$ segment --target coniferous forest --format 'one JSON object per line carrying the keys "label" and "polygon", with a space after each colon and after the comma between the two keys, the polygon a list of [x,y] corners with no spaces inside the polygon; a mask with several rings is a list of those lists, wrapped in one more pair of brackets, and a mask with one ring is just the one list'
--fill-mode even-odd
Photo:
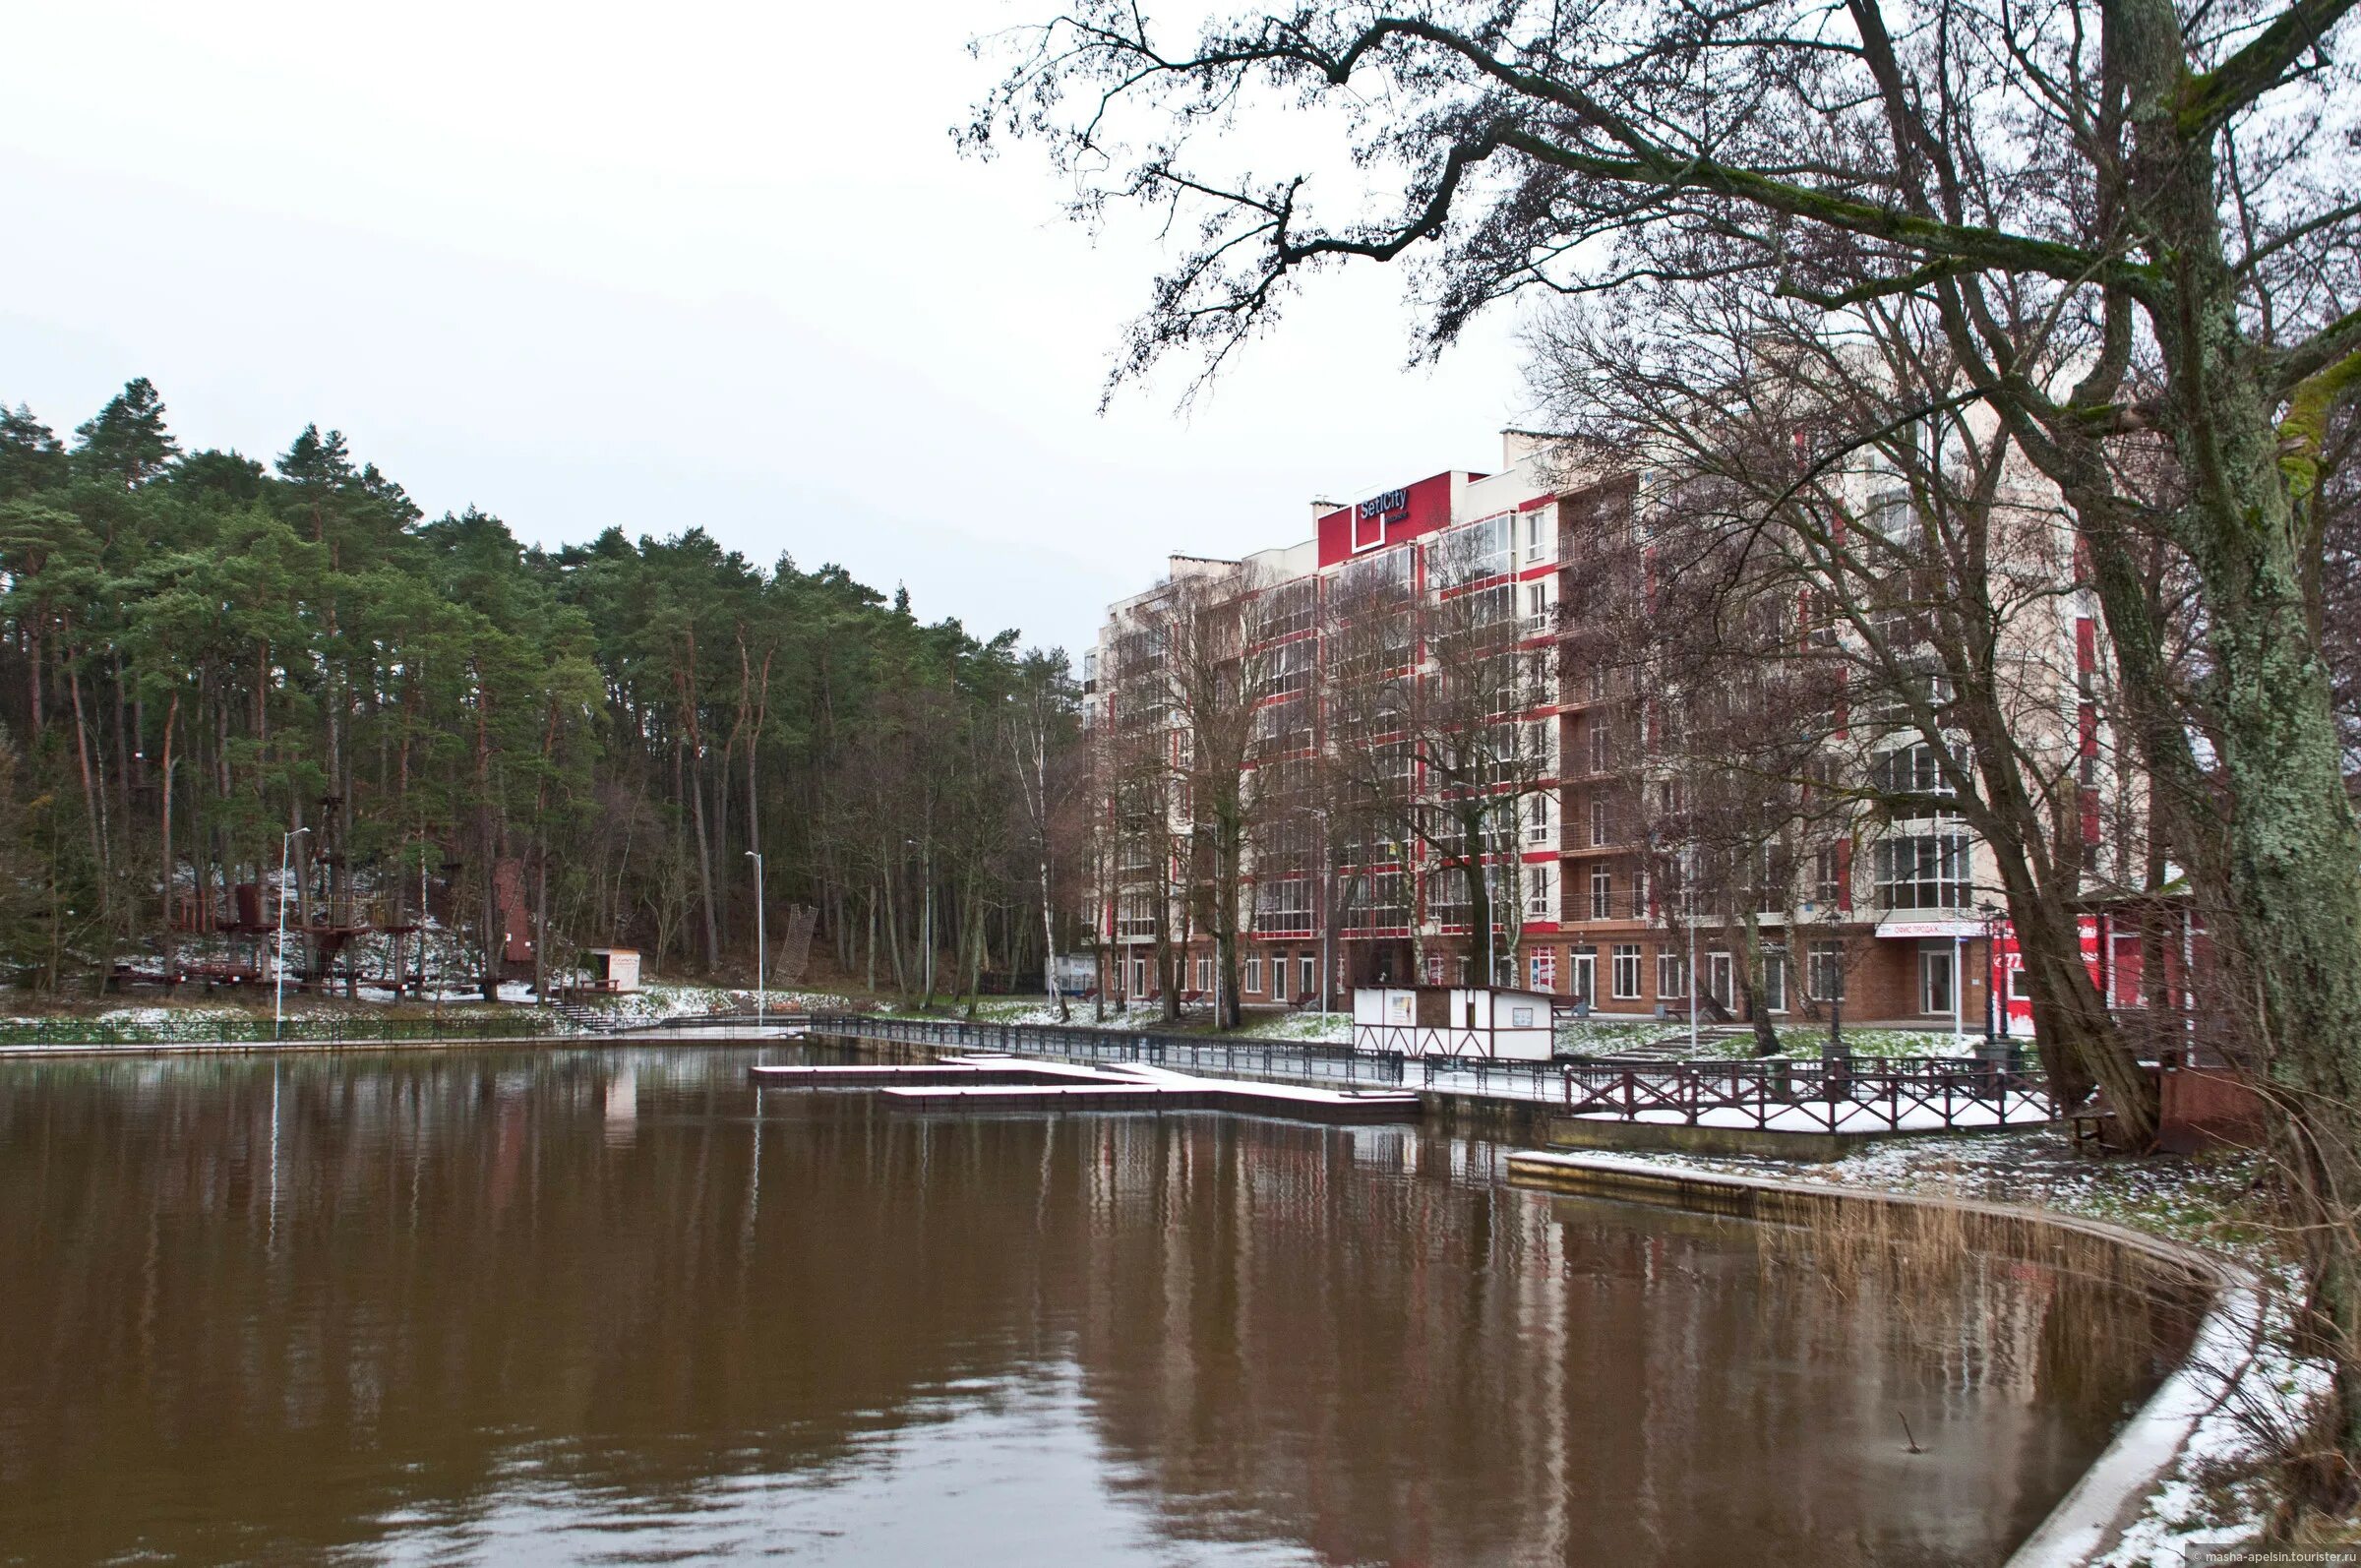
{"label": "coniferous forest", "polygon": [[19,987],[54,995],[174,975],[227,984],[267,974],[283,886],[289,962],[328,992],[464,991],[564,978],[589,946],[635,946],[664,975],[753,978],[759,881],[772,952],[809,911],[812,970],[922,998],[1042,971],[1052,820],[1067,793],[1078,698],[1061,652],[1021,651],[1014,631],[980,638],[951,619],[929,624],[837,567],[757,566],[690,525],[544,550],[475,509],[428,519],[394,479],[352,454],[339,432],[307,427],[271,460],[179,445],[157,390],[142,378],[64,437],[26,407],[0,408],[0,964]]}

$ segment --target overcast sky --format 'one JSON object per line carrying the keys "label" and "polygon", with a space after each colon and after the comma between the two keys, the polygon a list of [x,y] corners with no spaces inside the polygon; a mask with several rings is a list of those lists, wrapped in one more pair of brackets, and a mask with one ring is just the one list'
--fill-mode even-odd
{"label": "overcast sky", "polygon": [[1051,0],[893,6],[396,4],[76,4],[17,7],[0,60],[0,180],[10,235],[0,316],[0,401],[26,402],[63,434],[136,374],[157,383],[183,443],[272,456],[309,420],[337,428],[434,513],[474,504],[543,543],[701,526],[757,561],[839,562],[881,590],[906,581],[919,613],[1080,650],[1108,600],[1151,581],[1170,549],[1219,555],[1305,538],[1314,495],[1345,500],[1448,467],[1489,468],[1524,396],[1508,324],[1498,322],[1432,371],[1403,369],[1407,320],[1391,274],[1329,277],[1186,414],[1173,374],[1095,412],[1110,355],[1160,256],[1146,239],[1096,241],[1059,216],[1059,184],[1031,148],[981,164],[955,154],[948,132],[992,78],[966,40],[1042,13]]}

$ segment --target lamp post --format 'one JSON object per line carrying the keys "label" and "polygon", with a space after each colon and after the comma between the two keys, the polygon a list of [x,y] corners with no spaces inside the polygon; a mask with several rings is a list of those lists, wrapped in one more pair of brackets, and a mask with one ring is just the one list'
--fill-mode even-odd
{"label": "lamp post", "polygon": [[1697,970],[1695,905],[1693,879],[1694,845],[1683,863],[1683,918],[1686,925],[1689,1055],[1692,1060],[1697,1058],[1700,1049],[1698,1022],[1697,1017],[1699,994]]}
{"label": "lamp post", "polygon": [[754,862],[757,884],[757,1034],[764,1028],[766,1008],[766,929],[764,923],[763,874],[761,853],[750,850],[745,853]]}
{"label": "lamp post", "polygon": [[1965,986],[1964,957],[1965,934],[1955,926],[1954,935],[1954,949],[1951,982],[1954,1003],[1954,1054],[1963,1048],[1965,1042],[1964,1021],[1964,990]]}
{"label": "lamp post", "polygon": [[2000,955],[2001,932],[2005,917],[2002,909],[1995,903],[1986,903],[1980,908],[1986,945],[1986,976],[1985,1037],[1987,1052],[1994,1048],[1999,1037],[2007,1033],[2005,984]]}
{"label": "lamp post", "polygon": [[287,881],[292,839],[309,833],[309,828],[298,826],[282,835],[282,861],[274,971],[274,1006],[273,1043],[280,1039],[283,1020],[284,945]]}

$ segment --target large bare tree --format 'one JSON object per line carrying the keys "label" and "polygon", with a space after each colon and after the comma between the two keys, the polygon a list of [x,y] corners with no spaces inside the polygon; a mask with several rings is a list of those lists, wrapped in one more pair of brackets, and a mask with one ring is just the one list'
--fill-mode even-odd
{"label": "large bare tree", "polygon": [[[1816,309],[1778,298],[1760,280],[1737,277],[1673,289],[1637,283],[1618,301],[1557,319],[1536,333],[1539,389],[1589,450],[1649,466],[1644,525],[1630,550],[1577,564],[1576,635],[1641,667],[1660,702],[1689,710],[1685,744],[1664,750],[1683,788],[1682,832],[1785,839],[1779,814],[1858,806],[1883,824],[1870,850],[1888,859],[1926,850],[1954,908],[1986,896],[2006,900],[2025,964],[2039,1050],[2059,1096],[2072,1105],[2104,1083],[2131,1144],[2144,1147],[2154,1135],[2157,1094],[2083,962],[2076,914],[2086,896],[2136,889],[2154,839],[2145,818],[2117,817],[2114,839],[2099,843],[2102,743],[2118,733],[2119,703],[2100,701],[2102,667],[2077,633],[2084,597],[2070,524],[2057,496],[1960,372],[1932,311],[1904,300],[1871,301],[1846,312],[1840,332]],[[1969,885],[1961,824],[1987,848],[1994,882]],[[1758,893],[1695,887],[1714,908],[1737,908]],[[1754,870],[1725,853],[1701,862]]]}
{"label": "large bare tree", "polygon": [[[1426,312],[1423,347],[1438,350],[1492,302],[1530,286],[1585,294],[1642,277],[1699,281],[1744,270],[1832,312],[1877,298],[1916,298],[1934,310],[1965,378],[2066,498],[2090,555],[2125,699],[2172,841],[2189,860],[2268,1058],[2300,1118],[2288,1150],[2307,1203],[2317,1297],[2344,1355],[2342,1432],[2361,1448],[2361,1235],[2347,1220],[2361,1178],[2361,845],[2320,631],[2319,555],[2335,417],[2361,391],[2361,211],[2349,150],[2355,89],[2329,61],[2355,0],[2073,0],[2030,8],[1995,0],[1571,7],[1529,0],[1322,5],[1214,20],[1194,39],[1169,40],[1124,0],[1097,0],[1032,31],[967,132],[972,146],[1011,133],[1041,139],[1077,182],[1080,213],[1129,202],[1163,213],[1186,248],[1159,278],[1119,368],[1135,375],[1176,349],[1215,366],[1274,315],[1302,274],[1353,260],[1409,263]],[[2186,561],[2198,596],[2207,746],[2178,703],[2138,545],[2152,532]],[[2153,431],[2179,468],[2180,504],[2149,518],[2112,451]]]}

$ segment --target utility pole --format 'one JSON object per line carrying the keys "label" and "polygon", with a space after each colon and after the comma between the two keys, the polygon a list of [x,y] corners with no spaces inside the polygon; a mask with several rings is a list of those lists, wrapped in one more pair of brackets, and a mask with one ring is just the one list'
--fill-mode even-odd
{"label": "utility pole", "polygon": [[310,828],[299,826],[282,835],[282,860],[274,972],[274,1006],[273,1043],[280,1039],[283,1022],[284,956],[286,890],[292,839],[310,832]]}

